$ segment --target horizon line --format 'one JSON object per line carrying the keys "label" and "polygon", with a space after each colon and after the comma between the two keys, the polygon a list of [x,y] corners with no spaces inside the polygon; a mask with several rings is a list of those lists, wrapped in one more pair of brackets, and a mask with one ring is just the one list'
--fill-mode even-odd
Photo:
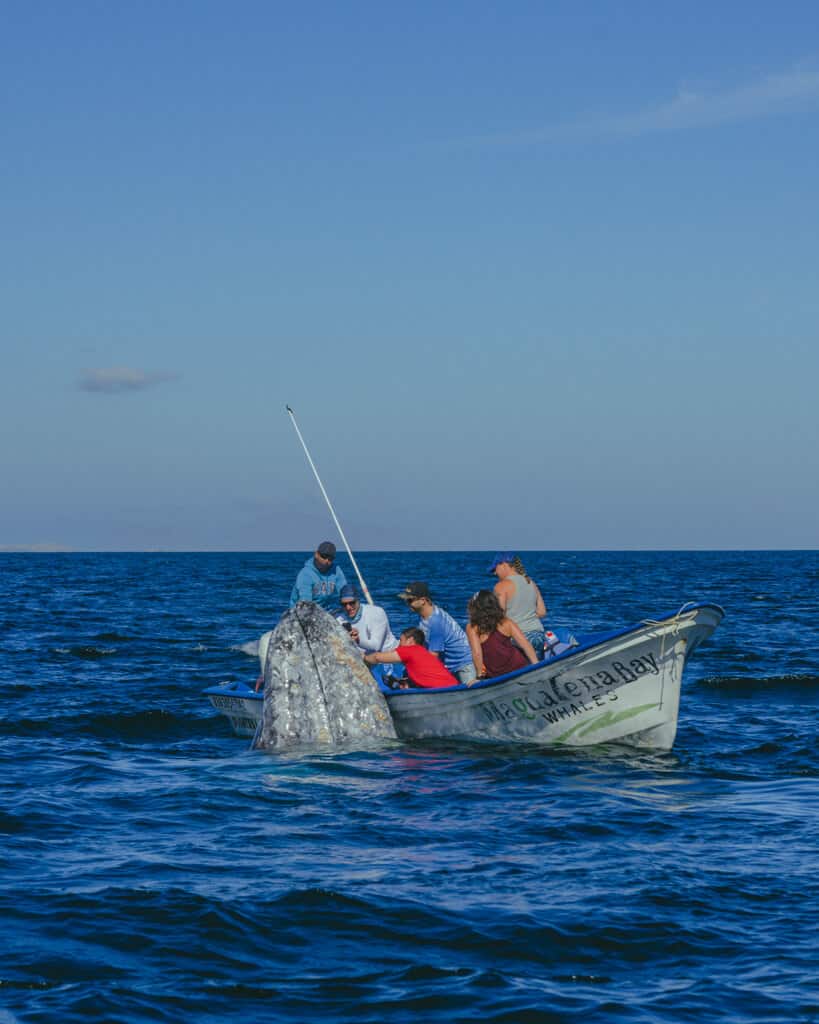
{"label": "horizon line", "polygon": [[[0,555],[104,554],[117,555],[123,554],[188,555],[199,554],[212,555],[243,554],[266,555],[303,555],[310,552],[308,548],[279,549],[235,548],[218,549],[214,548],[72,548],[61,546],[32,545],[28,546],[0,546]],[[515,553],[526,554],[611,553],[727,553],[751,552],[764,553],[819,553],[819,547],[751,547],[646,547],[581,547],[559,548],[517,548]],[[356,548],[357,553],[370,554],[493,554],[500,547],[484,548]],[[337,554],[348,554],[342,548]]]}

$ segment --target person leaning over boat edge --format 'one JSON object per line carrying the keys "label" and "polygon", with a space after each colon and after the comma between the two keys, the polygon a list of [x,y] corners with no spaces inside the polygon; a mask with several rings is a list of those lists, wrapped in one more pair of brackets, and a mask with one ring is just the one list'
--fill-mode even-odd
{"label": "person leaning over boat edge", "polygon": [[372,604],[362,604],[354,585],[347,584],[340,591],[339,602],[344,612],[335,616],[343,627],[349,630],[352,639],[362,654],[394,650],[398,645],[398,641],[392,632],[386,611],[382,607]]}
{"label": "person leaning over boat edge", "polygon": [[505,614],[495,594],[485,589],[477,592],[470,600],[467,607],[469,619],[466,631],[479,679],[491,678],[519,670],[538,661],[535,649],[516,623]]}
{"label": "person leaning over boat edge", "polygon": [[427,647],[431,653],[441,658],[446,668],[455,676],[460,683],[467,685],[477,677],[468,640],[462,628],[448,613],[433,603],[428,585],[424,582],[417,581],[408,584],[397,596],[407,604],[419,617],[418,626],[425,636]]}
{"label": "person leaning over boat edge", "polygon": [[499,578],[494,587],[494,593],[507,617],[516,623],[534,649],[538,660],[542,660],[544,656],[545,631],[541,619],[547,615],[547,609],[539,589],[527,573],[519,557],[511,552],[497,553],[487,571]]}
{"label": "person leaning over boat edge", "polygon": [[365,655],[364,660],[369,666],[395,664],[400,662],[404,664],[408,678],[414,685],[423,688],[439,688],[459,685],[459,681],[442,663],[440,659],[426,648],[426,641],[423,631],[417,627],[410,627],[402,633],[397,647],[393,651],[372,652]]}
{"label": "person leaning over boat edge", "polygon": [[299,572],[292,590],[290,600],[290,608],[300,601],[314,602],[334,615],[339,593],[347,582],[341,567],[335,564],[336,546],[331,541],[323,541],[307,561]]}

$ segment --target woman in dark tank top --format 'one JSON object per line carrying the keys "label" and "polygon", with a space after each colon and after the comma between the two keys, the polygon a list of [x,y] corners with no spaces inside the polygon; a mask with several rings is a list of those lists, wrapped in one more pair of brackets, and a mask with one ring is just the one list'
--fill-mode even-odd
{"label": "woman in dark tank top", "polygon": [[496,596],[491,591],[481,590],[476,593],[468,604],[469,623],[466,630],[478,678],[490,678],[512,672],[538,660],[534,649],[518,626],[506,616]]}
{"label": "woman in dark tank top", "polygon": [[521,649],[516,646],[511,639],[496,629],[485,638],[481,643],[483,666],[483,671],[478,673],[479,677],[488,678],[506,674],[525,667],[528,663]]}

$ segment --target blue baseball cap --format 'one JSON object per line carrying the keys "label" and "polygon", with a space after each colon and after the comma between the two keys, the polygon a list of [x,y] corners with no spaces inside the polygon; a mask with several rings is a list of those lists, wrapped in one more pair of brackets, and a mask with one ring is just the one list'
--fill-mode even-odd
{"label": "blue baseball cap", "polygon": [[358,601],[358,594],[354,585],[350,584],[347,584],[342,587],[339,593],[339,598],[341,601],[354,599]]}
{"label": "blue baseball cap", "polygon": [[516,557],[514,553],[509,551],[496,554],[488,569],[489,574],[493,573],[497,566],[502,563],[512,563]]}

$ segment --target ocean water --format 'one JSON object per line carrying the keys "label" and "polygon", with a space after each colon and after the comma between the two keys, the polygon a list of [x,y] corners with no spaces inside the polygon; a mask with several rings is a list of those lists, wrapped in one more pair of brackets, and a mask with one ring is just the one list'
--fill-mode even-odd
{"label": "ocean water", "polygon": [[[283,756],[250,751],[200,695],[208,684],[255,678],[257,663],[244,650],[281,612],[305,554],[106,554],[0,555],[0,786],[0,1021],[159,1021],[508,1022],[819,1021],[816,919],[819,906],[819,553],[543,553],[524,558],[549,605],[549,622],[583,632],[617,628],[697,600],[722,604],[727,618],[685,671],[678,740],[672,753],[650,754],[607,748],[574,751],[464,744],[391,743],[376,751]],[[359,563],[374,594],[399,629],[410,621],[394,595],[408,580],[428,579],[440,604],[462,620],[469,595],[488,582],[486,553],[362,553]]]}

